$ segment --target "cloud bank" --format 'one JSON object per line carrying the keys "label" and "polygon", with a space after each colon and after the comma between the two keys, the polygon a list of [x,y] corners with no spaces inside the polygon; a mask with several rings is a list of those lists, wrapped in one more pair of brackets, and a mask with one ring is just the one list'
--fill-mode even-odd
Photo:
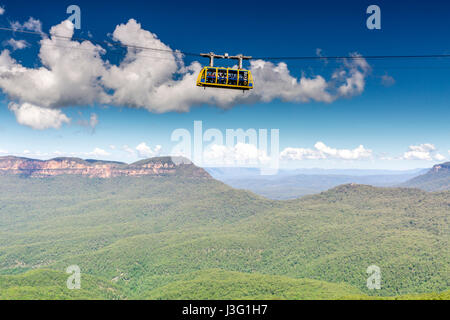
{"label": "cloud bank", "polygon": [[[308,102],[313,101],[330,103],[340,98],[349,97],[363,93],[365,85],[365,79],[371,68],[364,59],[347,60],[328,80],[320,75],[309,77],[303,75],[299,78],[292,76],[286,64],[282,62],[277,64],[261,60],[251,61],[250,68],[255,78],[255,89],[244,95],[240,92],[222,89],[204,90],[194,85],[202,66],[197,60],[186,66],[181,54],[162,42],[155,34],[143,29],[137,21],[130,19],[127,23],[118,25],[112,34],[112,39],[120,44],[159,49],[151,51],[128,47],[125,55],[119,64],[113,64],[108,61],[105,49],[89,41],[72,41],[74,26],[70,21],[64,21],[50,29],[50,38],[43,34],[40,44],[39,58],[41,66],[32,68],[26,67],[14,59],[7,48],[0,53],[0,88],[14,104],[14,110],[21,110],[20,115],[24,118],[27,111],[34,112],[34,119],[31,126],[28,121],[18,121],[33,128],[58,127],[58,122],[54,125],[37,125],[38,117],[42,116],[42,122],[48,121],[49,114],[63,122],[67,122],[57,110],[67,106],[82,106],[96,104],[142,108],[154,113],[175,112],[187,112],[192,107],[206,104],[228,109],[237,104],[268,102],[278,99],[288,102]],[[16,22],[11,24],[13,28],[42,32],[42,26],[39,20],[31,18],[23,24]],[[10,42],[15,44],[17,48],[18,42]]]}
{"label": "cloud bank", "polygon": [[332,148],[326,145],[322,142],[317,142],[314,147],[314,149],[304,148],[292,148],[290,147],[283,150],[280,154],[280,158],[283,160],[312,160],[329,159],[352,160],[359,160],[364,159],[371,158],[373,153],[372,150],[366,148],[362,145],[354,149],[340,149]]}
{"label": "cloud bank", "polygon": [[210,146],[205,150],[203,152],[203,160],[205,165],[212,166],[220,166],[247,165],[264,164],[269,162],[270,158],[264,150],[259,150],[255,145],[239,142],[233,146],[229,146],[214,144]]}
{"label": "cloud bank", "polygon": [[32,128],[38,130],[42,130],[46,129],[53,128],[57,129],[61,127],[63,123],[70,123],[70,119],[64,114],[60,110],[54,109],[48,109],[39,107],[29,103],[18,104],[14,103],[9,103],[9,109],[14,112],[18,123]]}
{"label": "cloud bank", "polygon": [[413,145],[409,147],[408,151],[403,154],[402,159],[407,160],[415,160],[438,161],[442,161],[446,159],[446,157],[441,154],[437,152],[435,145],[428,143],[424,144],[418,145],[417,146]]}
{"label": "cloud bank", "polygon": [[29,45],[25,40],[24,40],[20,40],[10,39],[4,43],[12,48],[12,50],[19,50],[24,49],[30,46]]}

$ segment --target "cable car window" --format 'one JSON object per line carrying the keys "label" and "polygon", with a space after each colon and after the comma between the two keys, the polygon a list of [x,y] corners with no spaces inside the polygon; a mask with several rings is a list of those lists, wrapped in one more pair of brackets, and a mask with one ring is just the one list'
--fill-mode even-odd
{"label": "cable car window", "polygon": [[231,85],[237,85],[237,70],[229,70],[228,73],[228,84]]}
{"label": "cable car window", "polygon": [[226,84],[227,82],[227,70],[225,69],[218,69],[217,74],[218,78],[217,83],[220,84]]}
{"label": "cable car window", "polygon": [[248,84],[248,72],[246,71],[240,71],[239,74],[239,86],[247,86]]}
{"label": "cable car window", "polygon": [[216,83],[216,68],[209,68],[207,69],[206,78],[206,82],[209,83]]}

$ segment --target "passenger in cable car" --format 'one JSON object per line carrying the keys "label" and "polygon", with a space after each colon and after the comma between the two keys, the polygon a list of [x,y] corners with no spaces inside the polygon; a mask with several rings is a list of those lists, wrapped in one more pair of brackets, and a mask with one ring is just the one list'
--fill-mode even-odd
{"label": "passenger in cable car", "polygon": [[224,70],[220,70],[218,73],[218,83],[221,84],[226,84],[226,72]]}
{"label": "passenger in cable car", "polygon": [[237,76],[236,71],[230,71],[229,74],[229,79],[228,84],[231,85],[236,85],[237,83]]}
{"label": "passenger in cable car", "polygon": [[215,83],[215,72],[211,70],[208,70],[207,73],[207,77],[206,82],[209,83]]}
{"label": "passenger in cable car", "polygon": [[247,81],[247,72],[242,72],[242,70],[239,74],[239,85],[242,86],[246,86],[248,82]]}

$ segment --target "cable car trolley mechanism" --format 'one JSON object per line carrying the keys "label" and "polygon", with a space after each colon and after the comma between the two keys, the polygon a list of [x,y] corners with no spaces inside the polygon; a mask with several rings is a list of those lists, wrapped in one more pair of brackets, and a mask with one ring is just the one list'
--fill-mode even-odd
{"label": "cable car trolley mechanism", "polygon": [[[248,70],[242,68],[243,60],[250,60],[252,57],[240,55],[234,56],[230,56],[226,53],[223,55],[217,55],[211,52],[207,54],[202,53],[201,56],[210,58],[210,62],[209,66],[202,69],[197,79],[197,86],[204,87],[211,87],[232,89],[245,90],[253,89],[253,80],[251,72]],[[214,58],[223,59],[235,59],[239,61],[238,68],[214,67]]]}

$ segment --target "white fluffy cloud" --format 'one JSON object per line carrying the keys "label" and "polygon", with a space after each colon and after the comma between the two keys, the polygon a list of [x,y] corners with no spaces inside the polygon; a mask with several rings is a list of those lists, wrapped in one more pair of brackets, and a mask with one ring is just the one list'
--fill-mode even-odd
{"label": "white fluffy cloud", "polygon": [[91,152],[85,153],[85,155],[92,157],[98,158],[101,157],[106,157],[111,155],[111,154],[103,149],[97,147]]}
{"label": "white fluffy cloud", "polygon": [[329,157],[347,160],[355,160],[363,158],[368,158],[372,156],[372,150],[367,149],[362,145],[352,150],[346,149],[337,149],[331,148],[327,146],[322,142],[315,143],[315,148],[321,153]]}
{"label": "white fluffy cloud", "polygon": [[[196,78],[202,67],[200,63],[195,61],[186,66],[180,53],[163,43],[155,34],[143,29],[133,18],[125,24],[118,25],[112,34],[112,39],[122,44],[153,48],[159,49],[153,51],[128,48],[125,57],[117,66],[104,59],[105,49],[88,41],[70,41],[57,36],[73,37],[74,28],[71,22],[65,21],[51,28],[49,38],[43,35],[39,55],[42,66],[34,68],[25,67],[11,57],[10,51],[4,49],[0,56],[0,88],[10,99],[20,106],[26,103],[43,108],[54,109],[70,106],[105,104],[145,109],[157,113],[173,111],[187,111],[193,106],[208,104],[228,108],[240,103],[268,102],[278,98],[284,101],[301,102],[315,101],[330,103],[342,97],[348,97],[359,94],[364,90],[366,74],[371,70],[365,59],[346,60],[340,69],[335,72],[329,80],[320,75],[309,77],[304,75],[299,78],[292,76],[285,63],[274,64],[263,60],[251,61],[250,68],[255,78],[255,89],[245,94],[241,92],[221,89],[204,90],[195,86]],[[42,26],[38,20],[31,18],[23,24],[16,22],[11,25],[15,28],[42,32]]]}
{"label": "white fluffy cloud", "polygon": [[143,158],[148,158],[157,156],[160,154],[162,147],[163,146],[158,145],[153,148],[149,147],[145,142],[143,142],[139,144],[135,149],[137,152],[138,157]]}
{"label": "white fluffy cloud", "polygon": [[54,109],[48,109],[39,107],[29,103],[24,103],[20,105],[15,103],[9,103],[9,109],[13,111],[16,117],[18,123],[23,125],[28,126],[34,129],[41,130],[52,128],[60,128],[63,123],[70,123],[70,119],[64,114],[60,110]]}
{"label": "white fluffy cloud", "polygon": [[339,82],[344,82],[338,88],[339,96],[349,97],[355,95],[361,94],[363,92],[365,85],[365,79],[366,75],[371,69],[366,60],[362,58],[359,54],[355,53],[351,54],[354,59],[350,61],[345,61],[346,69],[334,72],[333,79]]}
{"label": "white fluffy cloud", "polygon": [[0,15],[3,15],[5,12],[5,8],[2,6],[0,6]]}
{"label": "white fluffy cloud", "polygon": [[32,17],[30,17],[27,21],[21,24],[20,22],[13,22],[10,24],[12,29],[19,30],[25,30],[29,31],[38,32],[42,33],[42,24],[39,20],[35,19]]}
{"label": "white fluffy cloud", "polygon": [[[148,158],[155,157],[160,155],[162,150],[162,146],[161,145],[157,145],[153,148],[147,145],[147,143],[143,142],[139,144],[134,148],[133,148],[127,145],[122,146],[122,150],[126,152],[129,156],[133,157],[144,158]],[[115,150],[115,145],[113,149],[111,146],[111,149]]]}
{"label": "white fluffy cloud", "polygon": [[10,39],[5,43],[9,46],[14,50],[20,50],[28,47],[30,45],[24,40],[20,40]]}
{"label": "white fluffy cloud", "polygon": [[240,142],[233,146],[229,146],[214,144],[210,145],[203,153],[203,161],[205,165],[223,166],[238,165],[244,166],[249,165],[254,165],[268,162],[270,159],[266,152],[258,149],[255,145]]}
{"label": "white fluffy cloud", "polygon": [[285,63],[280,63],[276,65],[270,62],[259,60],[255,61],[251,61],[251,65],[250,69],[254,78],[255,84],[255,89],[250,93],[249,98],[255,101],[259,101],[268,102],[275,99],[280,99],[284,101],[307,102],[313,100],[323,102],[331,102],[338,97],[330,92],[331,86],[323,77],[319,75],[312,78],[308,78],[303,75],[299,80],[291,75]]}
{"label": "white fluffy cloud", "polygon": [[438,161],[442,161],[446,159],[442,154],[437,153],[436,147],[432,144],[428,143],[424,144],[418,145],[417,146],[413,145],[409,147],[408,151],[403,154],[402,159],[407,160],[419,160],[434,161],[434,160]]}
{"label": "white fluffy cloud", "polygon": [[[8,95],[11,100],[16,100],[20,103],[28,103],[45,108],[58,108],[71,105],[88,105],[93,103],[106,101],[104,90],[98,83],[98,79],[104,71],[104,62],[99,56],[103,49],[87,41],[81,43],[77,42],[71,42],[52,37],[42,39],[39,56],[42,63],[42,67],[34,68],[26,68],[16,62],[10,55],[9,50],[4,50],[0,56],[0,88]],[[73,24],[66,21],[59,25],[51,28],[50,35],[56,35],[73,36]]]}
{"label": "white fluffy cloud", "polygon": [[326,157],[325,156],[321,154],[318,150],[316,150],[308,148],[298,148],[288,147],[283,150],[280,154],[281,159],[284,160],[312,160],[323,159]]}
{"label": "white fluffy cloud", "polygon": [[337,149],[327,146],[322,142],[317,142],[314,147],[314,149],[306,148],[287,148],[283,150],[280,154],[281,160],[310,160],[327,159],[356,160],[371,158],[373,153],[371,149],[367,149],[362,145],[352,150],[348,149]]}

